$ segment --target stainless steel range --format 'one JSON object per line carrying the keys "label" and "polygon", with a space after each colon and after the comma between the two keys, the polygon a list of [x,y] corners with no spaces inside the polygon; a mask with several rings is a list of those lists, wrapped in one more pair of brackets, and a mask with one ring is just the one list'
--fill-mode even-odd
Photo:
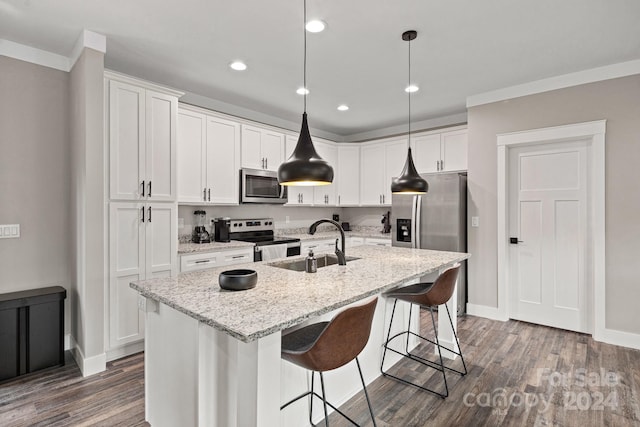
{"label": "stainless steel range", "polygon": [[300,255],[300,251],[301,243],[299,238],[276,238],[274,222],[272,218],[264,218],[260,219],[230,219],[229,236],[230,240],[237,240],[255,243],[254,254],[254,261],[265,261],[280,258]]}

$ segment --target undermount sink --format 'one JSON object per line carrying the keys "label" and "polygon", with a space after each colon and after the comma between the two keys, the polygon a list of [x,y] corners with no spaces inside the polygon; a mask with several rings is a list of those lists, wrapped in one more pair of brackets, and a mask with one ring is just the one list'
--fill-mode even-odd
{"label": "undermount sink", "polygon": [[[306,259],[302,258],[300,259],[279,261],[267,264],[267,265],[279,268],[295,271],[305,271]],[[316,256],[317,262],[317,268],[321,268],[327,266],[338,264],[338,260],[336,256],[331,254],[324,254]],[[346,262],[357,260],[361,258],[356,257],[346,256]]]}

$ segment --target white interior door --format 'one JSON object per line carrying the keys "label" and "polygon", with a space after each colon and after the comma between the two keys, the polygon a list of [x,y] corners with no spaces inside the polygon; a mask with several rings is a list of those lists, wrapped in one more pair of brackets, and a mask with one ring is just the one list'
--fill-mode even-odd
{"label": "white interior door", "polygon": [[511,239],[509,259],[510,289],[510,317],[529,322],[582,332],[588,332],[588,289],[586,255],[588,209],[587,188],[587,143],[583,141],[533,146],[511,149],[509,154],[510,212],[509,226]]}

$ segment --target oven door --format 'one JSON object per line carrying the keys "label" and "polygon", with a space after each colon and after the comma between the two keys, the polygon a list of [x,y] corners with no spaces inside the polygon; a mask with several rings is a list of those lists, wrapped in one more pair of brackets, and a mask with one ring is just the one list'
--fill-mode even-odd
{"label": "oven door", "polygon": [[240,172],[240,203],[253,203],[282,204],[287,203],[288,199],[287,187],[279,184],[276,171],[272,171],[242,168]]}

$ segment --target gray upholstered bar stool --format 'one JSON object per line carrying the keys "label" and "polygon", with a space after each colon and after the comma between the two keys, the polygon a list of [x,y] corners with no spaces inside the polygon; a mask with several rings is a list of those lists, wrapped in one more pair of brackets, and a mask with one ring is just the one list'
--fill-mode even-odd
{"label": "gray upholstered bar stool", "polygon": [[[385,297],[395,299],[394,303],[386,341],[385,340],[381,368],[382,374],[408,384],[433,393],[443,398],[448,397],[448,389],[445,371],[449,370],[461,375],[467,375],[467,369],[453,324],[449,309],[446,305],[454,291],[458,274],[460,269],[460,264],[456,264],[442,273],[433,283],[420,283],[392,290],[386,293]],[[444,383],[444,394],[422,385],[414,383],[406,379],[395,376],[384,371],[383,367],[387,350],[391,351],[412,360],[442,372]],[[433,311],[440,305],[444,305],[450,321],[459,352],[454,351],[443,346],[439,343]],[[424,337],[411,331],[411,311],[414,304],[429,309],[433,325],[435,341]],[[439,362],[432,361],[411,353],[408,348],[409,335],[415,336],[436,346],[438,350]],[[406,329],[390,337],[391,329],[398,300],[410,302],[409,321]],[[462,361],[464,372],[445,366],[443,362],[441,348],[459,355]],[[401,352],[388,346],[392,340],[407,334],[405,351]]]}
{"label": "gray upholstered bar stool", "polygon": [[[364,348],[369,338],[373,316],[377,302],[377,296],[364,304],[348,308],[334,316],[330,322],[319,322],[294,331],[282,337],[281,356],[285,360],[312,371],[311,390],[304,393],[281,406],[281,411],[294,402],[306,396],[311,395],[311,405],[309,413],[309,420],[312,426],[313,396],[317,397],[323,401],[325,419],[325,425],[329,426],[327,404],[357,427],[358,424],[326,400],[324,385],[323,372],[335,369],[345,365],[355,359],[374,426],[376,423],[359,362],[357,357]],[[314,390],[314,378],[317,371],[320,377],[322,396],[318,395]]]}

